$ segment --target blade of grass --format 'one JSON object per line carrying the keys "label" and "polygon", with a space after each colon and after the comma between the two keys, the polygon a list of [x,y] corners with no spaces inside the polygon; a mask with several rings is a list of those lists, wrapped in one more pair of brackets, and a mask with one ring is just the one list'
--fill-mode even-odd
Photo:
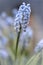
{"label": "blade of grass", "polygon": [[28,61],[26,65],[30,64],[31,62],[35,57],[35,56],[36,55],[32,56],[30,60]]}
{"label": "blade of grass", "polygon": [[39,58],[40,53],[38,53],[38,54],[33,56],[28,62],[26,65],[30,65],[34,64],[35,65],[37,61],[38,61],[40,57]]}
{"label": "blade of grass", "polygon": [[37,63],[40,57],[39,58],[40,54],[39,52],[30,64],[30,65],[34,65],[32,64],[37,65]]}

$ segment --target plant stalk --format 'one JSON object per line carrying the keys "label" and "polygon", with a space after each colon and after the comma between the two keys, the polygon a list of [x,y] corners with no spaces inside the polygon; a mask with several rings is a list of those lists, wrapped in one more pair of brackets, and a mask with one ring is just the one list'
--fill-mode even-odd
{"label": "plant stalk", "polygon": [[21,24],[20,26],[20,31],[18,33],[16,45],[16,49],[15,58],[16,60],[17,55],[17,51],[19,42],[21,31]]}

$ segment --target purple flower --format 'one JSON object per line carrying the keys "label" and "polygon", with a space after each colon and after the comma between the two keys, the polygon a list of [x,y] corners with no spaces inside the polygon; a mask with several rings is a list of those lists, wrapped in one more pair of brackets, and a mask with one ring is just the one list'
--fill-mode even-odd
{"label": "purple flower", "polygon": [[39,52],[39,50],[40,52],[42,48],[43,50],[43,39],[41,39],[36,46],[34,50],[35,53]]}
{"label": "purple flower", "polygon": [[2,58],[7,58],[9,55],[7,51],[3,49],[0,49],[0,56],[4,57]]}
{"label": "purple flower", "polygon": [[20,30],[19,31],[20,27],[20,23],[21,25],[22,30],[25,30],[28,25],[27,26],[29,19],[30,21],[30,15],[31,11],[30,4],[27,4],[27,6],[24,2],[19,8],[18,13],[16,15],[14,22],[14,27],[17,31],[18,33]]}

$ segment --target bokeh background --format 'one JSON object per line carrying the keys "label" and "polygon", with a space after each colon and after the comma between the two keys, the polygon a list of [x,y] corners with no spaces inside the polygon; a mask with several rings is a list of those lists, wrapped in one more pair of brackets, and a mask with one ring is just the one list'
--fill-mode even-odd
{"label": "bokeh background", "polygon": [[[31,56],[32,57],[35,53],[34,51],[36,44],[40,43],[40,41],[40,40],[43,40],[43,0],[0,0],[0,52],[1,54],[2,52],[2,56],[0,53],[0,59],[1,64],[0,65],[3,65],[4,62],[4,65],[11,65],[9,64],[14,65],[13,63],[16,63],[14,62],[15,58],[14,60],[15,56],[14,53],[15,55],[15,50],[17,37],[17,33],[16,33],[12,24],[13,24],[15,17],[15,16],[17,13],[19,6],[23,3],[21,2],[30,3],[31,11],[30,21],[29,25],[32,29],[33,32],[32,37],[31,39],[30,37],[29,45],[30,46],[26,48],[24,52],[24,49],[21,50],[22,43],[22,41],[21,43],[22,40],[21,38],[21,41],[20,40],[21,45],[20,43],[18,50],[18,54],[17,58],[20,58],[18,59],[17,59],[17,64],[16,65],[20,64],[18,62],[19,62],[21,57],[20,56],[21,53],[23,59],[20,61],[22,61],[21,64],[23,61],[22,60],[25,60],[27,63],[28,58],[24,56],[29,56],[29,60]],[[42,55],[43,50],[40,55],[40,59],[38,63],[41,64],[39,63],[40,61],[43,62],[41,60],[43,56]],[[41,43],[40,47],[43,47],[43,42],[43,41],[41,42],[42,44]],[[21,51],[23,51],[23,56],[21,52]],[[38,58],[39,60],[39,56],[38,54]],[[40,49],[39,47],[37,50]],[[8,56],[7,58],[5,57]],[[2,42],[1,40],[2,38]],[[23,36],[22,37],[23,39]]]}

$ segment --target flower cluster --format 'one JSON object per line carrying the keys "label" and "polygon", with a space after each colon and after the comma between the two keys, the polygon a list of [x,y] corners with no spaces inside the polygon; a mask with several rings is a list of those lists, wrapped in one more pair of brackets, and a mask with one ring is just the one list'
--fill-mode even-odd
{"label": "flower cluster", "polygon": [[18,33],[20,30],[20,25],[22,29],[24,31],[26,29],[27,25],[29,22],[28,22],[30,18],[30,15],[31,11],[30,4],[27,4],[27,6],[24,2],[19,8],[18,13],[17,12],[16,17],[14,21],[14,27],[17,31]]}

